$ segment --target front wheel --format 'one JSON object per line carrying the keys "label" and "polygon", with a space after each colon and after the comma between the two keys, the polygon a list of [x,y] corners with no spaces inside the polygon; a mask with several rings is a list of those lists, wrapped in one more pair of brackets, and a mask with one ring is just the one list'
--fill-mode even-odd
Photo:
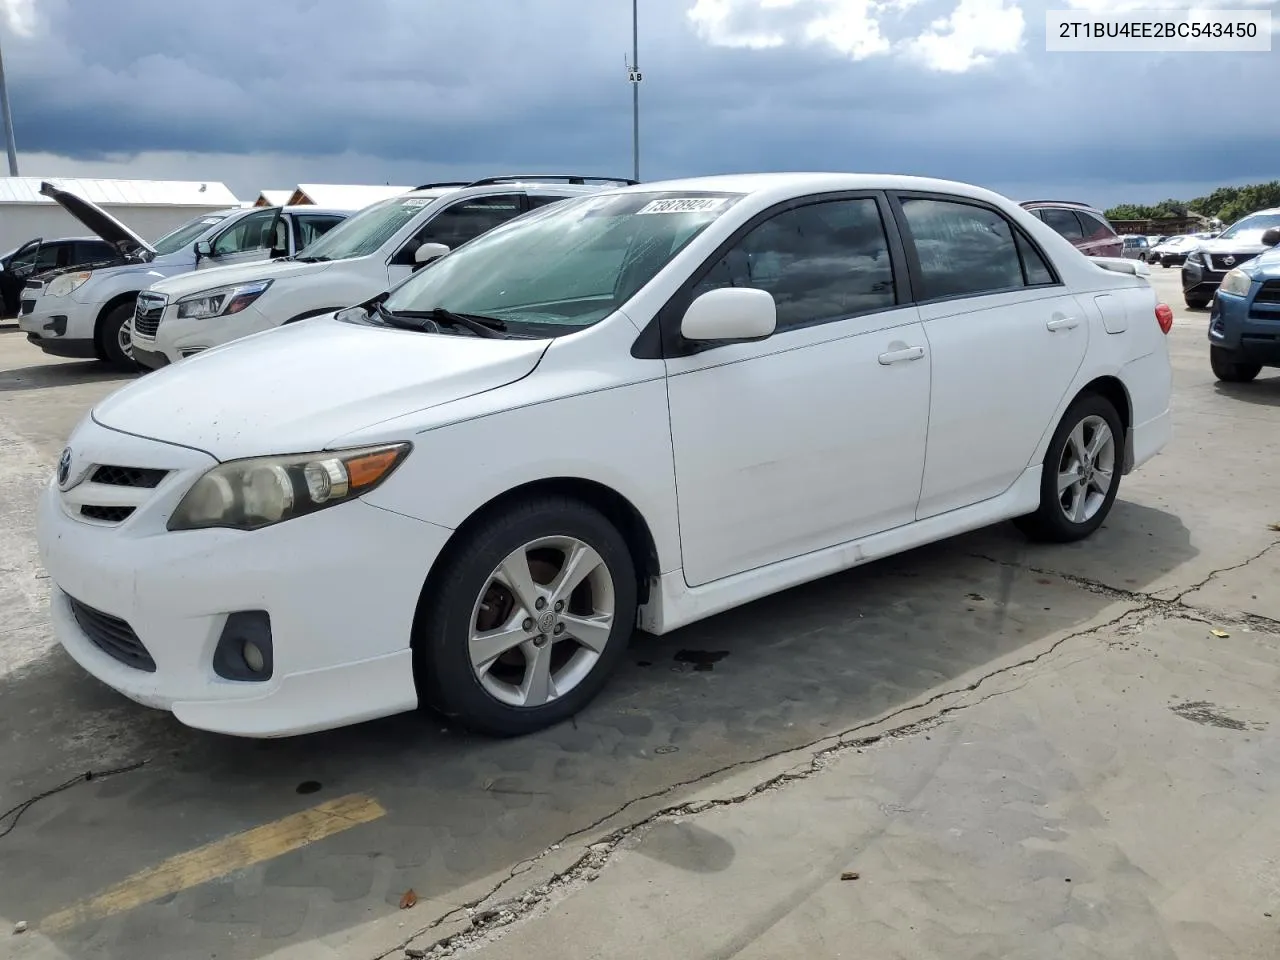
{"label": "front wheel", "polygon": [[1238,359],[1238,355],[1222,347],[1210,346],[1210,364],[1216,378],[1220,381],[1232,383],[1240,383],[1249,382],[1255,379],[1261,371],[1261,364],[1243,362]]}
{"label": "front wheel", "polygon": [[635,623],[637,600],[636,571],[625,539],[603,514],[578,500],[543,496],[488,517],[447,560],[444,575],[431,586],[416,627],[414,640],[416,683],[424,705],[477,732],[498,736],[514,736],[533,732],[575,715],[597,695],[624,654]]}
{"label": "front wheel", "polygon": [[1111,509],[1118,491],[1122,467],[1123,427],[1118,413],[1110,401],[1098,394],[1085,394],[1071,405],[1052,437],[1043,463],[1040,506],[1035,513],[1019,518],[1014,522],[1031,539],[1052,542],[1072,542],[1088,537],[1102,524]]}
{"label": "front wheel", "polygon": [[133,358],[132,347],[132,321],[135,306],[131,303],[115,307],[102,319],[97,332],[97,345],[99,355],[106,364],[113,369],[126,372],[135,372],[141,368]]}
{"label": "front wheel", "polygon": [[1209,299],[1187,296],[1183,297],[1188,308],[1193,309],[1203,309],[1207,307],[1209,303]]}

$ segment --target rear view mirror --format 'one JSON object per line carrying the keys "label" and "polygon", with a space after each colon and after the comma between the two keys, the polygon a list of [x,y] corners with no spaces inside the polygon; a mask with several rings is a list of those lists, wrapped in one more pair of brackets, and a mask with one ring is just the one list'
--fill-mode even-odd
{"label": "rear view mirror", "polygon": [[445,244],[436,242],[422,243],[414,252],[414,262],[420,266],[427,264],[448,254],[451,248]]}
{"label": "rear view mirror", "polygon": [[684,338],[697,341],[730,340],[755,340],[770,337],[776,329],[776,304],[771,294],[762,290],[743,287],[726,287],[709,291],[696,298],[687,309],[681,322],[681,333]]}
{"label": "rear view mirror", "polygon": [[1266,230],[1262,235],[1261,241],[1264,246],[1273,247],[1280,243],[1280,228],[1273,227]]}

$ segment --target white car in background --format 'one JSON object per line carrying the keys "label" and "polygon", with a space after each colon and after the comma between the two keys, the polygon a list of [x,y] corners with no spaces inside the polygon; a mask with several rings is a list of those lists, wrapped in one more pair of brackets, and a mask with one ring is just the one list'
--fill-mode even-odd
{"label": "white car in background", "polygon": [[39,502],[37,526],[56,634],[73,659],[110,686],[193,727],[254,737],[302,734],[427,705],[469,727],[494,735],[522,734],[568,718],[599,693],[637,626],[657,635],[811,579],[1009,518],[1035,539],[1077,542],[1103,524],[1125,475],[1157,454],[1170,438],[1169,311],[1131,261],[1093,261],[1020,205],[981,188],[943,180],[858,174],[760,174],[647,183],[564,200],[490,231],[368,304],[229,344],[132,382],[99,403],[76,427]]}
{"label": "white car in background", "polygon": [[360,303],[390,289],[417,269],[500,224],[540,206],[601,189],[604,183],[627,183],[619,179],[558,175],[537,177],[492,177],[469,183],[426,184],[400,196],[371,205],[295,257],[285,261],[215,270],[159,282],[138,298],[134,329],[136,359],[147,368],[158,368],[232,340]]}
{"label": "white car in background", "polygon": [[131,320],[137,295],[159,279],[228,264],[242,264],[294,253],[349,216],[352,211],[311,206],[235,208],[200,215],[151,245],[98,205],[44,182],[40,190],[117,250],[117,257],[99,264],[68,267],[28,282],[21,296],[19,324],[31,343],[53,356],[103,360],[115,369],[137,370],[132,357]]}

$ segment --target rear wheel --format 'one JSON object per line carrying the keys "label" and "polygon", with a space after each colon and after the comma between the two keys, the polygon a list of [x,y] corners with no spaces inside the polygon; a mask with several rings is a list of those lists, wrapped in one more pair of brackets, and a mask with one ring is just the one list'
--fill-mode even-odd
{"label": "rear wheel", "polygon": [[1262,368],[1261,364],[1245,362],[1239,359],[1238,355],[1221,347],[1210,346],[1210,363],[1214,374],[1219,381],[1235,383],[1249,382],[1257,377]]}
{"label": "rear wheel", "polygon": [[114,308],[103,317],[99,324],[96,336],[98,353],[104,362],[113,369],[128,372],[138,371],[139,367],[132,355],[132,319],[134,312],[134,304],[128,303]]}
{"label": "rear wheel", "polygon": [[580,711],[597,695],[624,654],[636,620],[637,576],[626,541],[606,517],[590,506],[564,497],[542,497],[502,511],[485,520],[448,559],[445,571],[424,603],[414,638],[416,680],[421,701],[453,721],[482,733],[504,737],[527,734],[561,721]]}
{"label": "rear wheel", "polygon": [[1118,491],[1122,466],[1123,426],[1118,413],[1112,403],[1100,395],[1089,393],[1078,398],[1067,411],[1051,439],[1043,464],[1040,506],[1035,513],[1016,519],[1015,524],[1031,539],[1054,542],[1070,542],[1086,538],[1101,525],[1110,511]]}

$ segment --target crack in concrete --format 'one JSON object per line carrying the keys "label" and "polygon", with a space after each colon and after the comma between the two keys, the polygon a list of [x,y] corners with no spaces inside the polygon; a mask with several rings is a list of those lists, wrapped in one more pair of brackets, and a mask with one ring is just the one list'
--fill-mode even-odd
{"label": "crack in concrete", "polygon": [[[1146,621],[1147,607],[1139,605],[1095,626],[1064,635],[1034,655],[997,668],[961,686],[950,688],[881,716],[808,743],[728,765],[624,803],[587,826],[571,832],[532,857],[519,861],[490,890],[432,921],[394,947],[376,956],[375,960],[384,960],[401,950],[409,958],[443,958],[460,952],[547,905],[574,886],[594,881],[624,838],[659,820],[694,815],[718,807],[741,804],[765,792],[814,776],[839,755],[889,741],[913,736],[939,726],[947,717],[1018,689],[999,690],[970,701],[948,705],[927,716],[864,737],[856,734],[889,723],[905,714],[925,710],[943,700],[975,692],[987,682],[1049,658],[1066,643],[1117,626],[1129,618],[1139,617],[1139,626]],[[638,803],[668,795],[741,768],[812,750],[807,760],[797,760],[801,768],[777,774],[732,797],[680,803],[664,807],[635,822],[618,827],[591,844],[580,857],[533,889],[485,907],[505,886],[569,842],[592,832]],[[418,947],[413,942],[453,922],[463,922],[463,928]]]}
{"label": "crack in concrete", "polygon": [[[950,688],[872,720],[808,743],[728,765],[628,801],[584,827],[571,832],[536,855],[519,861],[487,892],[432,921],[398,945],[374,958],[383,960],[401,950],[408,957],[444,958],[495,938],[505,928],[545,907],[578,885],[594,881],[625,838],[660,820],[695,815],[711,809],[743,803],[761,794],[813,776],[839,755],[889,741],[913,736],[938,726],[948,717],[1018,689],[998,690],[973,700],[945,705],[930,715],[863,737],[856,735],[910,713],[927,710],[941,701],[973,693],[994,678],[1038,663],[1054,655],[1066,642],[1102,632],[1132,619],[1129,632],[1138,632],[1151,622],[1165,617],[1209,624],[1205,612],[1221,613],[1220,622],[1240,623],[1280,633],[1280,622],[1242,612],[1205,611],[1182,600],[1217,577],[1249,566],[1280,545],[1278,538],[1244,561],[1211,571],[1202,579],[1168,600],[1149,593],[1120,588],[1089,578],[977,554],[970,556],[999,566],[1060,579],[1096,595],[1134,606],[1102,624],[1064,635],[1037,654],[988,672],[964,685]],[[769,778],[732,797],[673,804],[605,834],[572,863],[529,891],[485,906],[509,884],[566,844],[593,832],[636,805],[681,791],[737,770],[810,750],[808,760],[798,760],[798,767]],[[414,942],[453,922],[462,927],[419,948]]]}

